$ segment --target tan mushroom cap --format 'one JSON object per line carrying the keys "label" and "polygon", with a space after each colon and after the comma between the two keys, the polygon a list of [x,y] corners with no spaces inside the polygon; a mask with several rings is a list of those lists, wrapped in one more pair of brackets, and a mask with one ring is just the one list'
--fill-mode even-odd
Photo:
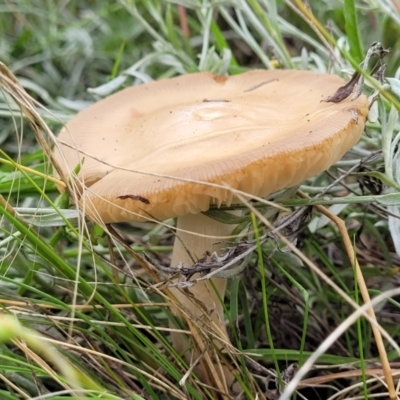
{"label": "tan mushroom cap", "polygon": [[[190,74],[126,89],[86,109],[69,122],[60,134],[59,139],[75,148],[60,144],[62,155],[57,149],[54,154],[68,176],[81,159],[85,158],[79,177],[87,187],[80,200],[90,218],[107,223],[150,218],[163,219],[207,210],[211,204],[230,204],[235,199],[229,187],[259,196],[265,196],[280,189],[293,186],[328,168],[358,141],[363,131],[368,110],[368,100],[363,95],[354,101],[347,99],[339,103],[320,102],[336,91],[345,82],[337,76],[307,71],[260,70],[229,77],[223,77],[207,73]],[[210,186],[205,183],[224,184],[225,188]]]}

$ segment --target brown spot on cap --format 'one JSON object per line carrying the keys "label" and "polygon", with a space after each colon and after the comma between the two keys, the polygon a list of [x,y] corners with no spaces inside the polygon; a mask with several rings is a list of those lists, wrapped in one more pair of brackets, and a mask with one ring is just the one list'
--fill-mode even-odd
{"label": "brown spot on cap", "polygon": [[225,83],[228,79],[229,78],[228,76],[218,75],[213,75],[213,77],[214,81],[221,84]]}

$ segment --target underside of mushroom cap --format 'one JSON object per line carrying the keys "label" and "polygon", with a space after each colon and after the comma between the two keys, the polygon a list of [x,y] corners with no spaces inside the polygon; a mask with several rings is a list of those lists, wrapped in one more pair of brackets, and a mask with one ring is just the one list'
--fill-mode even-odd
{"label": "underside of mushroom cap", "polygon": [[337,76],[314,72],[273,70],[275,71],[253,71],[232,77],[222,77],[207,73],[192,74],[126,89],[86,109],[66,125],[60,136],[60,148],[54,153],[67,174],[85,157],[78,179],[84,188],[80,201],[89,217],[106,223],[153,218],[163,219],[207,210],[212,205],[230,204],[236,199],[231,188],[262,197],[286,187],[291,187],[328,168],[358,141],[363,131],[368,110],[368,101],[364,95],[353,101],[347,99],[339,103],[320,102],[336,91],[345,82]]}

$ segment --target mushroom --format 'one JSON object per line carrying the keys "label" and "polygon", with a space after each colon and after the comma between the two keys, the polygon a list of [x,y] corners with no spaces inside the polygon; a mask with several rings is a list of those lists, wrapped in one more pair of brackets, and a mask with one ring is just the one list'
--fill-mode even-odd
{"label": "mushroom", "polygon": [[[218,251],[223,244],[215,245],[219,238],[227,238],[233,227],[215,221],[202,214],[212,206],[230,205],[238,201],[232,189],[263,197],[277,190],[294,186],[328,168],[358,141],[363,131],[368,110],[368,101],[364,95],[353,101],[345,100],[338,103],[321,102],[345,83],[337,76],[308,71],[256,70],[239,75],[227,77],[204,73],[196,73],[128,88],[101,101],[81,112],[67,124],[60,134],[55,154],[62,172],[66,177],[85,158],[77,177],[81,190],[79,204],[91,220],[112,223],[124,221],[162,220],[177,216],[177,234],[180,240],[175,240],[171,263],[173,267],[181,263],[191,265],[207,251]],[[172,288],[173,293],[186,311],[200,325],[205,313],[210,313],[211,320],[221,335],[226,337],[222,304],[209,281],[201,281],[189,289],[196,300],[191,300],[177,288]],[[225,292],[226,279],[214,278],[213,283],[222,300]],[[175,336],[175,344],[181,351],[183,342]]]}

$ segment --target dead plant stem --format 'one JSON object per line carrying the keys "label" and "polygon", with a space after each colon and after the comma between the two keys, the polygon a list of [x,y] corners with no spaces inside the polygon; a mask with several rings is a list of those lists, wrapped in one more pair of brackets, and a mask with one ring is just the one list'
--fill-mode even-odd
{"label": "dead plant stem", "polygon": [[[368,290],[351,241],[344,221],[336,215],[332,213],[322,205],[315,206],[317,210],[331,220],[337,227],[341,236],[348,256],[356,274],[358,284],[364,303],[366,304],[371,302]],[[390,400],[396,400],[397,398],[390,365],[387,354],[379,328],[375,324],[371,324],[371,326],[375,339],[388,389]],[[378,324],[373,307],[370,307],[367,311],[368,315]]]}

